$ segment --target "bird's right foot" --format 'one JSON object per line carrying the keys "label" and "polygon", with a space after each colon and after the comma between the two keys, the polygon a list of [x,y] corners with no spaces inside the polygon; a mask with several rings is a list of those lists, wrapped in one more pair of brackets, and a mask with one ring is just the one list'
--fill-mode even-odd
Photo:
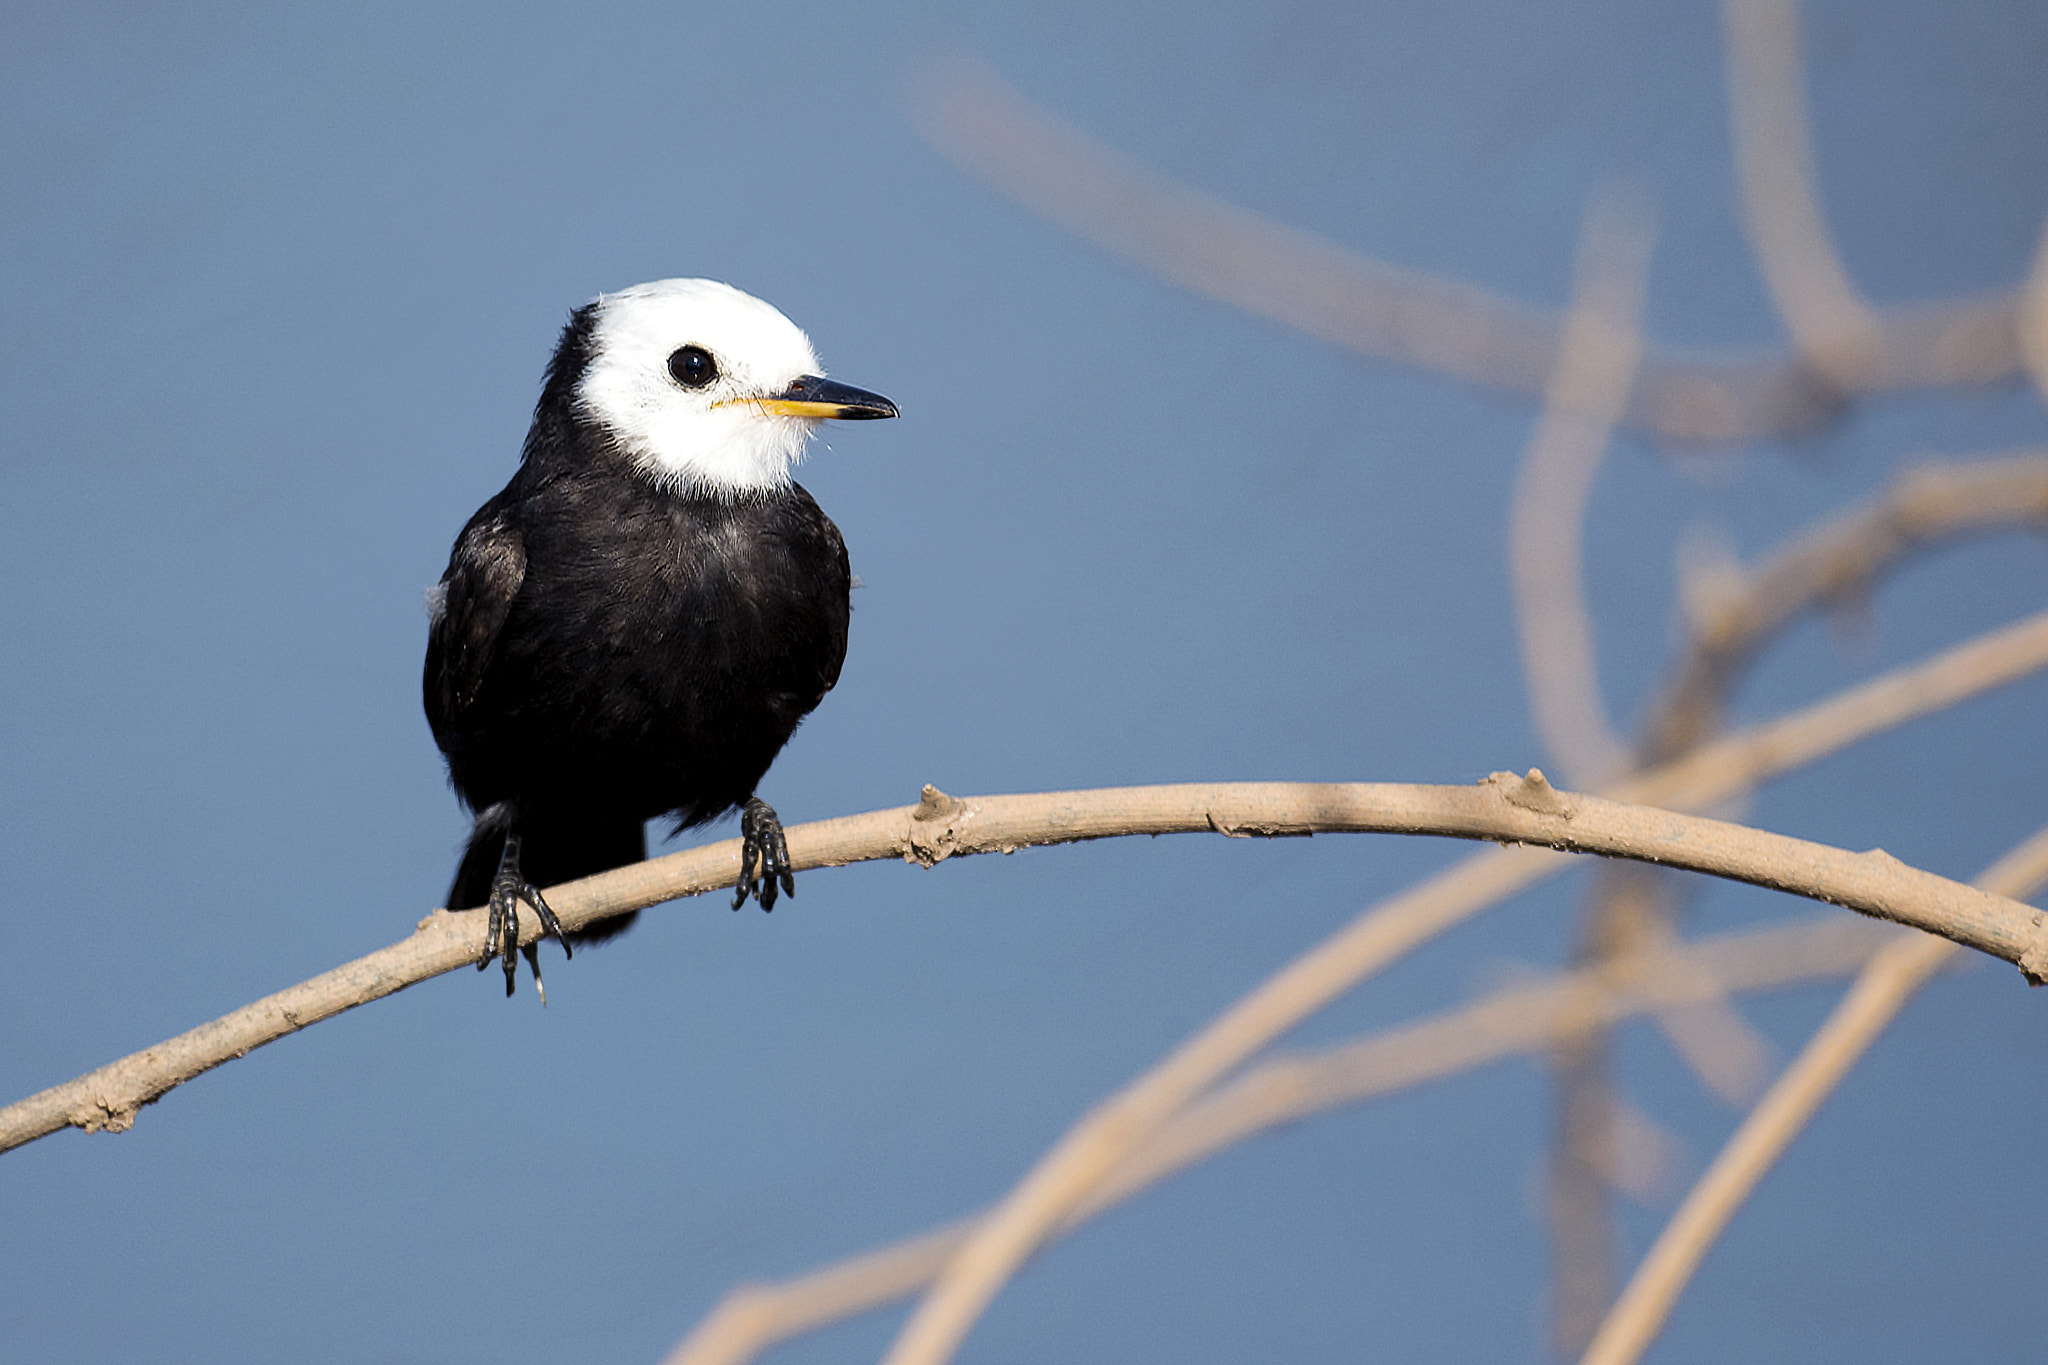
{"label": "bird's right foot", "polygon": [[[523,900],[532,906],[541,921],[542,937],[552,936],[563,946],[566,958],[574,957],[559,921],[537,887],[525,880],[519,866],[520,836],[508,835],[490,891],[485,939],[477,967],[481,972],[497,957],[502,961],[508,998],[515,992],[518,939],[518,902]],[[544,1005],[545,992],[540,973],[536,940],[522,949]]]}
{"label": "bird's right foot", "polygon": [[738,910],[752,893],[765,912],[771,912],[778,898],[778,885],[782,894],[794,897],[794,880],[783,828],[774,810],[757,797],[749,797],[742,807],[741,818],[742,845],[740,859],[741,867],[732,909]]}

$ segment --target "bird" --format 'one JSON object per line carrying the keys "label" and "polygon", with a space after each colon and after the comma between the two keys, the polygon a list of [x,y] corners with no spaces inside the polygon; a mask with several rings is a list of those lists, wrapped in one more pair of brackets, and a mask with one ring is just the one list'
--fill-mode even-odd
{"label": "bird", "polygon": [[[842,534],[791,473],[822,420],[896,418],[890,399],[827,378],[807,335],[771,304],[713,279],[664,279],[601,295],[572,312],[550,359],[516,472],[462,527],[430,604],[422,687],[425,712],[455,793],[474,821],[446,899],[450,910],[489,909],[478,969],[502,961],[508,997],[515,991],[519,901],[564,948],[614,937],[638,914],[630,911],[566,933],[539,889],[644,859],[646,821],[667,815],[680,833],[739,810],[743,850],[733,909],[752,895],[765,912],[796,889],[781,822],[756,789],[794,730],[838,682],[847,646],[852,578]],[[523,950],[543,1003],[536,939]]]}

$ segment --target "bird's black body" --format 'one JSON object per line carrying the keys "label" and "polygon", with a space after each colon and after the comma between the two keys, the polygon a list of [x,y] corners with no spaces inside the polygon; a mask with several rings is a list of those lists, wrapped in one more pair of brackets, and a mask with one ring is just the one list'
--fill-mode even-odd
{"label": "bird's black body", "polygon": [[[601,425],[577,410],[575,385],[590,358],[592,307],[575,314],[554,357],[517,474],[464,526],[438,591],[424,667],[424,706],[456,791],[477,820],[448,897],[449,908],[479,907],[492,897],[508,834],[518,837],[510,860],[523,880],[542,887],[642,859],[646,820],[669,814],[681,828],[702,824],[745,804],[792,732],[837,681],[846,649],[851,578],[841,535],[807,492],[795,484],[728,498],[671,491],[646,475]],[[571,940],[609,937],[631,921],[630,914],[589,926]]]}

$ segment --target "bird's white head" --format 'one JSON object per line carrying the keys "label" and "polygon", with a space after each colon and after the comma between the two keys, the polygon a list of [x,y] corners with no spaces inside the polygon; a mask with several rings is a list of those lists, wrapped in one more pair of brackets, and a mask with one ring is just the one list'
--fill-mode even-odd
{"label": "bird's white head", "polygon": [[828,418],[894,417],[897,409],[881,396],[828,381],[807,336],[772,305],[720,282],[700,279],[671,279],[634,286],[596,299],[588,363],[576,386],[574,401],[579,414],[602,425],[646,477],[678,493],[733,499],[788,488],[792,470],[818,423]]}

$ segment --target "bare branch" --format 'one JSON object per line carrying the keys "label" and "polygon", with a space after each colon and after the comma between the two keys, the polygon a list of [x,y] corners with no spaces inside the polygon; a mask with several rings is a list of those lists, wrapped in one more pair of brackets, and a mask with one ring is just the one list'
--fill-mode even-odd
{"label": "bare branch", "polygon": [[964,1241],[978,1219],[978,1215],[812,1272],[782,1285],[737,1285],[664,1359],[661,1365],[740,1365],[775,1343],[910,1295],[929,1283]]}
{"label": "bare branch", "polygon": [[[2036,634],[2048,613],[2041,613],[1953,648],[1923,662],[1878,676],[1810,707],[1700,747],[1681,759],[1613,784],[1608,794],[1632,802],[1696,809],[1750,790],[1772,775],[1794,769],[1872,733],[1945,708],[1962,697],[2024,676],[2036,668]],[[1715,792],[1695,803],[1696,793]]]}
{"label": "bare branch", "polygon": [[[1325,814],[1317,797],[1365,789],[1320,785],[1242,784],[1134,789],[987,798],[970,806],[932,790],[922,804],[796,826],[787,832],[797,870],[896,856],[930,865],[950,856],[1129,834],[1205,831],[1249,836],[1309,832]],[[137,1111],[181,1083],[291,1032],[474,961],[480,938],[478,913],[437,910],[409,938],[0,1111],[0,1152],[66,1127],[119,1131],[131,1126]],[[1806,727],[1791,718],[1700,751],[1669,776],[1659,772],[1615,789],[1624,799],[1698,808],[1761,779],[1887,727],[2048,666],[2048,613],[1811,708]],[[568,929],[621,912],[730,886],[737,875],[737,839],[683,851],[549,890],[549,900]],[[1426,909],[1422,919],[1449,925],[1544,874],[1534,850],[1506,850],[1472,859],[1431,881],[1449,906]],[[1386,787],[1387,792],[1467,792],[1480,789]],[[1270,794],[1297,791],[1315,794],[1297,806]],[[522,942],[533,942],[539,926],[522,922]],[[1462,837],[1524,839],[1521,834],[1491,835],[1475,831]],[[1424,833],[1413,822],[1385,832]]]}
{"label": "bare branch", "polygon": [[[1464,284],[1403,270],[1197,192],[1103,146],[1025,100],[984,62],[956,57],[923,82],[913,113],[923,134],[937,149],[1028,209],[1181,286],[1360,353],[1424,368],[1498,390],[1539,397],[1555,371],[1562,324],[1555,316]],[[1653,349],[1646,355],[1623,421],[1628,427],[1678,442],[1741,442],[1810,429],[1835,417],[1848,397],[1867,392],[1994,383],[2013,379],[2021,370],[2013,297],[2002,294],[1886,310],[1882,315],[1882,364],[1849,394],[1801,360],[1775,354],[1712,356]]]}
{"label": "bare branch", "polygon": [[1736,679],[1766,644],[1804,612],[1863,594],[1909,557],[1932,546],[1965,537],[2048,525],[2048,454],[2028,453],[1956,465],[1928,464],[1905,471],[1874,501],[1839,517],[1804,536],[1711,600],[1694,601],[1687,651],[1653,709],[1638,760],[1644,766],[1665,763],[1719,728],[1721,711]]}
{"label": "bare branch", "polygon": [[[1916,990],[1956,952],[1952,942],[1923,935],[1907,935],[1888,945],[1865,967],[1839,1005],[1722,1150],[1662,1232],[1597,1333],[1581,1365],[1633,1365],[1661,1331],[1672,1308],[1708,1250],[1761,1179]],[[1979,886],[2009,896],[2027,895],[2048,879],[2048,829],[2043,829],[1978,877]]]}
{"label": "bare branch", "polygon": [[[1556,1096],[1544,1190],[1546,1223],[1551,1256],[1551,1339],[1554,1352],[1563,1358],[1575,1355],[1589,1342],[1614,1294],[1615,1235],[1608,1204],[1608,1180],[1616,1098],[1610,1078],[1610,1034],[1604,1022],[1590,1016],[1558,1037],[1548,1059]],[[1575,952],[1575,961],[1597,971],[1604,957]],[[1648,887],[1649,877],[1628,880]]]}
{"label": "bare branch", "polygon": [[[1160,1181],[1260,1134],[1332,1110],[1542,1050],[1591,1013],[1609,1024],[1711,995],[1772,989],[1853,972],[1890,939],[1893,932],[1850,915],[1813,924],[1755,930],[1696,943],[1638,962],[1627,976],[1581,971],[1506,989],[1451,1013],[1372,1036],[1261,1064],[1190,1106],[1110,1175],[1060,1228],[1062,1235]],[[975,1215],[778,1284],[737,1286],[664,1361],[664,1365],[738,1365],[783,1340],[907,1296],[931,1281],[982,1215]]]}
{"label": "bare branch", "polygon": [[1583,582],[1583,526],[1590,491],[1633,380],[1642,349],[1639,327],[1651,234],[1643,215],[1616,203],[1597,202],[1589,208],[1582,234],[1575,301],[1565,320],[1557,367],[1518,477],[1511,515],[1510,556],[1523,662],[1537,731],[1554,762],[1576,783],[1599,785],[1629,766],[1627,749],[1614,733],[1602,703]]}
{"label": "bare branch", "polygon": [[[1927,464],[1905,472],[1876,500],[1808,532],[1748,575],[1731,565],[1689,593],[1687,640],[1670,680],[1654,703],[1636,761],[1642,768],[1668,763],[1699,746],[1718,729],[1728,699],[1751,660],[1794,621],[1808,611],[1869,594],[1881,578],[1909,559],[1951,540],[2013,529],[2040,530],[2048,521],[2048,457],[2034,453],[1963,464]],[[1581,936],[1586,959],[1639,949],[1646,936],[1670,933],[1660,888],[1667,882],[1651,869],[1619,865],[1600,869]]]}
{"label": "bare branch", "polygon": [[[886,1365],[943,1365],[999,1289],[1103,1178],[1200,1092],[1265,1044],[1456,918],[1418,891],[1351,925],[1262,984],[1150,1071],[1087,1115],[1052,1149],[977,1228],[915,1311],[885,1359]],[[1637,858],[1789,890],[1939,932],[2023,965],[2032,981],[2048,973],[2048,925],[2034,909],[1984,893],[1946,893],[1955,884],[1901,864],[1879,850],[1854,855],[1730,825],[1556,792],[1534,770],[1522,780],[1500,773],[1487,782],[1502,805],[1543,815],[1534,826],[1550,837],[1522,837],[1517,842]],[[1929,914],[1920,897],[1945,896],[1940,914]]]}
{"label": "bare branch", "polygon": [[[2012,640],[2028,636],[2028,623],[1986,641],[1973,642],[1922,665],[1894,673],[1781,722],[1736,736],[1698,752],[1684,769],[1667,777],[1655,772],[1619,786],[1614,794],[1684,807],[1713,805],[1777,772],[1803,765],[1850,741],[1848,720],[1860,714],[1876,731],[1910,718],[1902,703],[1937,711],[1978,690],[2024,674],[2025,657],[2009,652]],[[670,1361],[686,1359],[696,1365],[745,1359],[766,1344],[841,1315],[829,1305],[848,1302],[847,1313],[906,1294],[929,1281],[978,1219],[970,1219],[907,1244],[826,1272],[820,1284],[803,1281],[784,1290],[742,1287],[684,1343]],[[1538,849],[1496,849],[1474,855],[1407,892],[1371,908],[1339,936],[1352,935],[1369,920],[1386,936],[1406,935],[1416,942],[1557,871],[1566,861]],[[1130,1161],[1134,1166],[1149,1152],[1170,1151],[1180,1124],[1205,1108],[1194,1105]],[[2035,667],[2048,665],[2048,615],[2033,623]],[[1767,957],[1797,972],[1805,959],[1788,945],[1777,945]],[[1703,976],[1693,978],[1693,994],[1671,998],[1670,1004],[1710,998],[1717,987]],[[1125,1177],[1114,1172],[1078,1206],[1086,1208]],[[1585,1017],[1575,1004],[1559,1008],[1574,1027]],[[1610,973],[1598,978],[1611,991],[1621,980]],[[1184,1144],[1191,1153],[1203,1144],[1192,1139]],[[1800,738],[1809,727],[1817,743]]]}
{"label": "bare branch", "polygon": [[2048,402],[2048,228],[2044,228],[2028,278],[2022,288],[2018,314],[2018,328],[2025,367],[2039,396]]}
{"label": "bare branch", "polygon": [[1845,393],[1869,389],[1882,373],[1884,341],[1881,322],[1854,288],[1836,251],[1819,205],[1801,72],[1796,0],[1723,0],[1731,126],[1746,225],[1773,300],[1801,356]]}
{"label": "bare branch", "polygon": [[[1954,466],[1930,465],[1903,474],[1881,498],[1802,536],[1751,575],[1732,568],[1721,572],[1711,593],[1692,592],[1689,638],[1669,683],[1652,709],[1638,761],[1670,763],[1718,730],[1726,702],[1751,659],[1807,610],[1868,593],[1883,574],[1947,539],[2016,527],[2036,529],[2048,518],[2048,459],[2033,455]],[[1586,1349],[1612,1302],[1616,1269],[1603,1168],[1611,1101],[1603,1031],[1593,1024],[1563,1043],[1553,1057],[1558,1137],[1551,1158],[1548,1198],[1556,1281],[1553,1333],[1559,1353],[1575,1357]],[[1597,870],[1585,910],[1574,960],[1590,964],[1645,951],[1673,937],[1672,878],[1643,864],[1613,864]],[[1765,1055],[1760,1041],[1729,1005],[1703,1005],[1657,1020],[1688,1063],[1718,1094],[1745,1103]]]}
{"label": "bare branch", "polygon": [[[1654,705],[1636,761],[1643,768],[1669,762],[1705,741],[1720,726],[1723,709],[1749,662],[1804,612],[1871,593],[1879,579],[1909,559],[1952,539],[2014,529],[2039,530],[2048,520],[2048,457],[2032,454],[1963,464],[1928,464],[1903,473],[1880,498],[1801,536],[1759,569],[1746,575],[1732,565],[1689,593],[1688,638],[1669,682]],[[1588,961],[1603,954],[1637,950],[1646,936],[1671,933],[1661,890],[1669,882],[1650,869],[1616,865],[1599,871],[1581,935]],[[1713,1080],[1714,1062],[1703,1077],[1719,1092],[1741,1091],[1739,1075]],[[1676,1024],[1667,1031],[1691,1062],[1685,1027]],[[1735,1058],[1755,1048],[1737,1041]]]}
{"label": "bare branch", "polygon": [[1672,947],[1615,968],[1578,970],[1541,982],[1504,989],[1460,1010],[1375,1036],[1261,1064],[1189,1106],[1083,1207],[1090,1213],[1259,1132],[1365,1099],[1544,1050],[1591,1018],[1610,1026],[1635,1017],[1740,992],[1768,990],[1852,972],[1898,933],[1865,920],[1843,915],[1813,924],[1771,927]]}
{"label": "bare branch", "polygon": [[[1615,1293],[1616,1258],[1609,1197],[1625,1135],[1621,1126],[1631,1111],[1610,1082],[1609,1024],[1589,1015],[1576,1030],[1561,1033],[1549,1059],[1557,1094],[1546,1194],[1554,1273],[1551,1339],[1559,1356],[1576,1357],[1588,1346]],[[1663,910],[1662,884],[1670,875],[1637,863],[1629,866],[1635,875],[1618,875],[1623,865],[1603,868],[1572,960],[1590,971],[1627,971],[1632,960],[1670,950],[1679,941],[1675,927]],[[1753,1098],[1767,1073],[1769,1050],[1728,1000],[1702,994],[1654,1014],[1653,1019],[1688,1063],[1720,1093],[1743,1103]]]}

